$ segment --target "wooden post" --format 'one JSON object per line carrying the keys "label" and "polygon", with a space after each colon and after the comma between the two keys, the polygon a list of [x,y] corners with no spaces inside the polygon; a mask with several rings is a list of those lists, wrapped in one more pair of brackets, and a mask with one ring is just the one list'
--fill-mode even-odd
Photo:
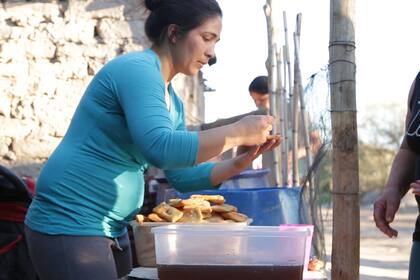
{"label": "wooden post", "polygon": [[354,280],[359,279],[360,251],[360,228],[359,197],[358,156],[357,118],[356,105],[355,80],[356,67],[355,62],[355,32],[354,27],[355,15],[354,0],[330,0],[330,23],[329,66],[331,101],[332,140],[333,162],[333,227],[332,258],[332,280]]}

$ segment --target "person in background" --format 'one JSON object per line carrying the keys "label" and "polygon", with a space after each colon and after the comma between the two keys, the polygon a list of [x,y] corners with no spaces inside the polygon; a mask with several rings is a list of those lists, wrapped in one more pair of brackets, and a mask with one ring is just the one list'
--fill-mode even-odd
{"label": "person in background", "polygon": [[265,110],[266,114],[268,113],[270,106],[270,97],[268,87],[268,77],[266,76],[258,76],[250,83],[248,91],[256,106],[259,109]]}
{"label": "person in background", "polygon": [[[197,132],[186,132],[183,105],[170,83],[177,73],[194,75],[215,56],[214,47],[219,40],[222,27],[222,12],[216,0],[145,0],[144,5],[150,12],[145,24],[145,31],[152,43],[152,47],[141,52],[134,52],[119,56],[106,64],[95,76],[87,88],[75,112],[66,134],[44,166],[37,181],[37,192],[26,216],[25,233],[31,258],[40,280],[65,279],[89,279],[114,280],[128,274],[131,269],[131,252],[126,227],[142,206],[144,193],[144,170],[150,165],[163,169],[171,185],[181,191],[194,191],[216,187],[223,181],[240,172],[262,153],[272,149],[279,144],[280,139],[266,140],[272,128],[274,119],[270,116],[247,116],[232,124]],[[238,145],[253,146],[249,152],[228,160],[216,163],[205,163],[211,158]]]}
{"label": "person in background", "polygon": [[[247,116],[252,115],[267,115],[269,111],[269,103],[268,80],[268,76],[258,76],[252,80],[248,88],[248,92],[255,104],[258,109],[247,113],[246,113],[228,118],[220,119],[210,123],[204,123],[200,125],[199,130],[206,130],[208,129],[222,126],[236,122]],[[249,151],[250,147],[246,146],[239,146],[227,151],[224,153],[212,159],[214,161],[218,161],[231,158],[235,156]],[[261,157],[259,157],[255,160],[254,160],[248,168],[258,169],[262,168],[262,164]]]}
{"label": "person in background", "polygon": [[[391,238],[398,236],[398,232],[389,225],[394,221],[395,215],[399,208],[401,200],[410,189],[415,196],[418,205],[420,210],[420,135],[418,132],[420,128],[420,71],[409,90],[406,120],[406,128],[404,137],[399,149],[393,161],[389,177],[385,186],[382,194],[374,204],[373,214],[375,223],[378,229],[386,235]],[[411,252],[409,268],[409,280],[415,280],[420,279],[420,214],[416,221]]]}
{"label": "person in background", "polygon": [[268,76],[258,76],[252,80],[248,88],[249,94],[253,100],[258,110],[256,110],[246,113],[228,118],[220,119],[210,123],[204,123],[200,125],[199,130],[205,130],[231,124],[238,121],[247,116],[252,115],[267,115],[269,110],[269,103],[268,80]]}

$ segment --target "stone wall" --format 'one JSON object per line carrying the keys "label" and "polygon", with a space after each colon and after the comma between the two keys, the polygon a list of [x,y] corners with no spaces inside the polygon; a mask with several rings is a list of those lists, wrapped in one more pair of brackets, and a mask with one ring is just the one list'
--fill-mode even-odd
{"label": "stone wall", "polygon": [[[131,51],[144,49],[150,45],[144,33],[144,23],[146,15],[138,0],[97,0],[91,1],[68,1],[2,1],[0,8],[0,164],[7,166],[19,174],[36,176],[40,168],[65,133],[74,111],[85,88],[95,74],[107,61],[120,54]],[[204,119],[204,96],[202,90],[202,79],[200,75],[192,78],[179,75],[173,85],[184,100],[188,124],[196,124]]]}

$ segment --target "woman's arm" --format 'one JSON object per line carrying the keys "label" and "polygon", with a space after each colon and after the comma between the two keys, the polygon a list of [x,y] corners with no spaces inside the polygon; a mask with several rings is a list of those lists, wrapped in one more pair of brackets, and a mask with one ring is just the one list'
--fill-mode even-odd
{"label": "woman's arm", "polygon": [[235,123],[226,126],[199,132],[188,132],[174,129],[164,98],[165,87],[159,69],[149,61],[133,60],[125,63],[118,68],[114,70],[112,78],[116,95],[122,108],[130,134],[140,153],[150,164],[162,169],[182,168],[206,161],[238,145],[256,145],[264,143],[267,135],[272,128],[273,118],[269,116],[248,116]]}
{"label": "woman's arm", "polygon": [[199,148],[196,162],[199,163],[210,159],[236,146],[244,145],[246,146],[261,145],[267,141],[267,137],[272,129],[274,118],[270,116],[262,115],[254,115],[250,116],[247,116],[232,124],[199,132]]}
{"label": "woman's arm", "polygon": [[246,169],[257,157],[264,153],[272,150],[280,144],[281,140],[279,136],[277,136],[273,139],[268,141],[262,145],[252,147],[248,152],[239,155],[234,158],[227,160],[219,162],[216,164],[212,171],[210,179],[213,185],[218,185],[234,176],[238,174],[242,171]]}
{"label": "woman's arm", "polygon": [[271,140],[260,146],[256,146],[248,152],[231,159],[215,163],[206,163],[200,164],[194,167],[178,169],[166,170],[164,171],[170,185],[179,191],[186,192],[198,191],[218,186],[223,182],[238,174],[249,166],[253,160],[263,153],[270,151],[279,145],[280,141],[280,137],[275,137],[275,139]]}

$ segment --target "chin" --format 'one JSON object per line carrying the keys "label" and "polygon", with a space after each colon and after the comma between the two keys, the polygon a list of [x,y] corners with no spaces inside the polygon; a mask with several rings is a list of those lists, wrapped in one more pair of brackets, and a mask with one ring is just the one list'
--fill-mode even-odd
{"label": "chin", "polygon": [[192,69],[188,69],[184,72],[182,73],[185,75],[189,76],[193,76],[197,74],[201,68],[199,69],[196,68]]}

